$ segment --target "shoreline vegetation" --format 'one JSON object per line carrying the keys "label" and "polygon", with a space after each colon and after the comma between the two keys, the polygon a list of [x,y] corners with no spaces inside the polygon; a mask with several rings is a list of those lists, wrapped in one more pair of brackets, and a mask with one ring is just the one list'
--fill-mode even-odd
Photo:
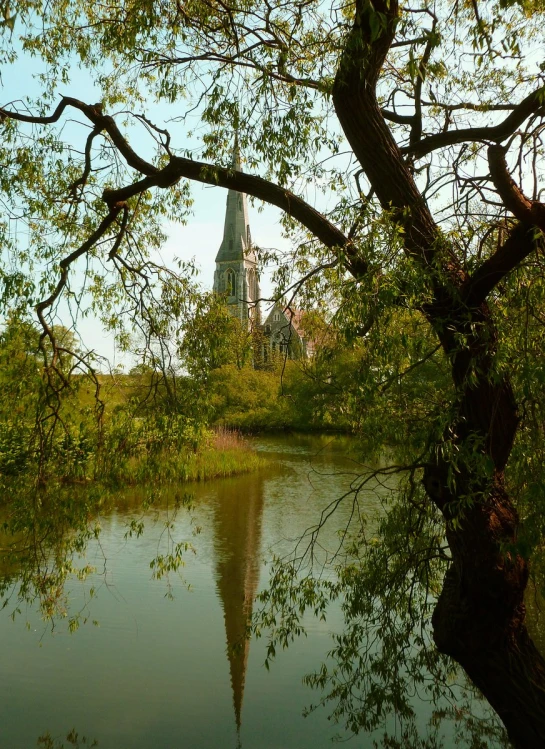
{"label": "shoreline vegetation", "polygon": [[118,465],[109,479],[109,483],[128,486],[143,485],[151,483],[190,483],[230,477],[259,470],[267,465],[268,461],[258,454],[241,432],[227,427],[218,427],[211,430],[203,437],[201,443],[193,448],[186,446],[177,452],[168,447],[152,454],[142,453],[130,456],[123,464]]}
{"label": "shoreline vegetation", "polygon": [[[94,385],[87,377],[71,376],[70,385],[56,411],[50,409],[45,399],[39,362],[25,357],[24,364],[12,355],[10,363],[15,370],[30,369],[30,380],[5,407],[0,427],[0,485],[6,498],[35,486],[37,490],[59,486],[94,485],[112,489],[127,486],[178,482],[182,483],[219,479],[259,470],[269,464],[269,460],[257,454],[248,437],[260,434],[290,433],[299,434],[354,434],[349,419],[336,418],[335,407],[292,361],[280,370],[258,370],[227,365],[212,371],[204,384],[183,376],[174,379],[167,385],[159,372],[97,374],[98,398]],[[15,371],[12,382],[24,382],[23,372]]]}
{"label": "shoreline vegetation", "polygon": [[[142,485],[198,482],[234,476],[259,470],[268,465],[268,460],[258,454],[249,441],[240,431],[222,426],[209,429],[179,429],[178,419],[155,418],[151,423],[149,419],[135,419],[121,428],[122,440],[116,439],[116,422],[111,423],[99,448],[89,444],[84,435],[67,433],[61,442],[51,447],[56,456],[47,462],[53,466],[42,478],[42,486],[102,486],[109,489]],[[0,479],[6,489],[8,484],[17,485],[35,477],[32,469],[36,459],[21,437],[20,431],[11,422],[0,427]]]}
{"label": "shoreline vegetation", "polygon": [[[6,502],[27,494],[42,497],[58,488],[82,485],[116,489],[123,486],[209,480],[255,471],[270,463],[265,457],[258,455],[245,435],[272,433],[355,433],[353,415],[344,406],[330,376],[330,361],[323,372],[318,361],[304,362],[273,360],[267,368],[256,369],[250,364],[203,365],[195,371],[177,374],[140,363],[129,372],[79,373],[77,356],[66,353],[59,356],[54,373],[46,376],[38,343],[40,334],[31,322],[15,317],[9,320],[0,337],[0,361],[3,387],[0,402],[0,488]],[[66,343],[67,351],[74,347],[70,331],[59,328],[56,332]]]}

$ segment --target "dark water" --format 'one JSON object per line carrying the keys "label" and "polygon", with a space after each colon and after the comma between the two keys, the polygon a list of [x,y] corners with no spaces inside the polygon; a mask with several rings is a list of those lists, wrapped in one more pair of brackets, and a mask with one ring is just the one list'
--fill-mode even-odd
{"label": "dark water", "polygon": [[[253,640],[234,653],[232,646],[241,640],[256,593],[267,585],[271,555],[287,554],[304,532],[315,524],[329,503],[346,493],[362,468],[348,456],[350,444],[344,439],[271,437],[257,441],[259,450],[270,458],[270,467],[252,475],[167,490],[157,486],[154,505],[142,517],[141,502],[150,492],[119,495],[116,509],[103,518],[99,542],[89,546],[86,559],[97,571],[84,582],[74,582],[70,588],[69,614],[80,611],[90,619],[72,635],[62,622],[52,631],[33,610],[23,610],[13,623],[6,610],[1,615],[0,749],[31,749],[45,732],[62,740],[73,727],[82,736],[97,740],[99,749],[209,749],[219,747],[253,749],[325,749],[342,729],[328,721],[324,708],[303,719],[302,710],[320,696],[302,684],[302,677],[319,666],[331,645],[330,633],[341,628],[340,608],[332,608],[326,622],[306,619],[309,634],[278,655],[269,672],[264,667],[266,640]],[[149,562],[172,551],[177,542],[189,542],[195,549],[184,551],[181,571],[156,580]],[[353,509],[350,498],[341,503],[320,537],[323,554],[334,552],[338,545],[338,531],[347,521]],[[380,488],[359,495],[360,511],[365,515],[370,532],[381,511]],[[187,491],[193,495],[192,509],[175,512],[175,499]],[[145,521],[141,537],[125,538],[132,519]],[[361,735],[349,741],[351,747],[372,747],[371,738]],[[429,704],[417,709],[422,730],[430,716]],[[447,730],[444,746],[453,746]]]}
{"label": "dark water", "polygon": [[[280,653],[269,673],[263,666],[266,644],[255,639],[235,654],[230,647],[241,638],[256,592],[267,584],[270,552],[285,553],[296,539],[317,520],[323,508],[347,489],[359,470],[345,455],[347,446],[339,441],[303,438],[268,438],[258,445],[271,459],[271,468],[252,475],[184,487],[193,494],[193,509],[173,515],[173,494],[164,493],[144,516],[145,530],[140,538],[125,539],[128,523],[136,516],[141,497],[121,497],[118,509],[102,519],[100,543],[89,547],[86,558],[98,571],[83,583],[74,582],[70,591],[70,614],[82,609],[90,620],[73,635],[61,624],[52,631],[32,610],[24,610],[14,623],[5,612],[0,619],[2,677],[0,689],[0,746],[15,749],[34,747],[39,736],[47,732],[62,739],[72,727],[82,736],[98,740],[99,749],[169,747],[252,747],[280,749],[328,746],[339,727],[330,724],[323,709],[305,719],[300,712],[317,696],[302,684],[301,677],[319,664],[330,645],[329,632],[340,623],[339,612],[334,610],[326,622],[308,620],[309,636],[298,641],[287,651]],[[183,580],[175,573],[164,579],[154,579],[150,561],[184,539],[196,549],[184,552]],[[335,549],[338,528],[351,508],[340,506],[335,523],[326,529],[321,542]],[[366,509],[371,517],[379,510],[378,497],[369,492]],[[97,594],[89,601],[91,586]]]}

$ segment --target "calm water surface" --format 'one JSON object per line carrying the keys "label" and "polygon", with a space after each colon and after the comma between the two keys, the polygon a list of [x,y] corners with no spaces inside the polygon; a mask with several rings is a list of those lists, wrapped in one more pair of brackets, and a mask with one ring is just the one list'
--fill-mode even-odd
{"label": "calm water surface", "polygon": [[[309,619],[309,635],[279,655],[269,673],[263,666],[266,645],[263,640],[253,641],[235,655],[230,646],[240,639],[256,593],[268,583],[267,557],[288,551],[304,530],[315,523],[325,505],[346,491],[358,473],[358,466],[346,457],[346,443],[336,440],[276,437],[258,440],[258,447],[272,459],[271,468],[253,475],[183,487],[194,496],[193,510],[172,515],[173,497],[165,494],[144,517],[145,529],[141,537],[126,539],[128,522],[137,516],[140,497],[123,496],[116,511],[103,518],[100,544],[89,547],[86,559],[98,569],[91,580],[71,586],[71,614],[85,606],[91,585],[98,591],[89,605],[90,618],[100,625],[85,624],[73,635],[61,626],[51,631],[32,610],[24,611],[14,623],[4,612],[0,619],[3,676],[0,689],[0,747],[25,749],[36,746],[37,737],[47,732],[62,738],[72,728],[98,742],[100,749],[198,748],[235,747],[275,749],[328,747],[338,728],[330,723],[323,709],[304,719],[300,712],[318,696],[302,685],[302,676],[318,666],[331,644],[329,635],[340,623],[339,610],[333,610],[325,623]],[[173,574],[168,581],[154,579],[149,561],[169,550],[169,543],[186,539],[196,550],[184,553],[183,579]],[[351,510],[343,505],[321,540],[333,550],[337,531]],[[370,518],[376,517],[381,503],[371,491],[363,502]],[[358,738],[350,746],[366,746],[365,738]],[[167,518],[174,518],[170,532],[164,528]]]}

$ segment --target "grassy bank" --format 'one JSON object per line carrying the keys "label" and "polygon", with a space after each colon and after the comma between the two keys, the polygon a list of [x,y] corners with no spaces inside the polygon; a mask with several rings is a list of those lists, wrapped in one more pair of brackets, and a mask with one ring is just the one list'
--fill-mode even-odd
{"label": "grassy bank", "polygon": [[219,428],[214,431],[195,449],[184,447],[178,451],[169,448],[150,454],[140,453],[129,457],[112,466],[106,477],[108,483],[118,485],[133,485],[140,484],[202,481],[232,476],[258,470],[267,465],[267,460],[258,455],[247,440],[237,431],[224,428]]}
{"label": "grassy bank", "polygon": [[85,485],[96,485],[116,489],[136,485],[199,481],[232,476],[257,470],[265,466],[267,461],[256,453],[249,442],[239,431],[221,427],[212,430],[192,424],[183,418],[167,417],[131,418],[119,412],[102,432],[100,441],[86,433],[84,422],[74,426],[51,445],[47,462],[39,473],[39,453],[32,443],[31,429],[9,424],[0,429],[0,488],[4,490],[5,497],[13,496],[20,490],[28,492],[37,480],[41,487]]}

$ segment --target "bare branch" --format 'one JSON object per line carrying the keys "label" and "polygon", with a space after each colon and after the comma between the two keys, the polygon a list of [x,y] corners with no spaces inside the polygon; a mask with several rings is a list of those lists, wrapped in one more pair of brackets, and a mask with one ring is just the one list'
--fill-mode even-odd
{"label": "bare branch", "polygon": [[416,143],[411,144],[402,149],[402,153],[414,155],[418,158],[422,157],[438,149],[465,142],[480,141],[489,141],[500,143],[510,137],[531,114],[543,111],[545,96],[545,86],[542,86],[522,100],[500,124],[490,127],[465,128],[458,130],[451,130],[429,136]]}
{"label": "bare branch", "polygon": [[532,201],[525,196],[510,175],[505,158],[505,149],[498,145],[488,147],[488,159],[492,180],[506,208],[521,222],[537,226],[545,235],[545,205],[537,201]]}
{"label": "bare branch", "polygon": [[130,166],[143,174],[150,175],[157,173],[158,169],[135,152],[121,133],[118,128],[113,117],[103,114],[101,103],[90,105],[72,97],[63,97],[52,115],[43,117],[26,115],[0,108],[0,122],[5,118],[33,124],[52,124],[58,121],[67,107],[72,107],[80,111],[92,122],[96,129],[107,131],[114,144]]}
{"label": "bare branch", "polygon": [[421,140],[422,132],[422,101],[421,103],[422,88],[426,73],[426,69],[433,49],[436,44],[436,39],[435,32],[437,24],[437,19],[435,18],[427,41],[424,53],[418,67],[417,79],[415,86],[415,111],[410,134],[410,143],[415,144]]}
{"label": "bare branch", "polygon": [[414,115],[401,115],[394,111],[388,110],[383,108],[381,111],[384,118],[389,121],[393,122],[397,124],[408,125],[413,125],[414,121]]}
{"label": "bare branch", "polygon": [[55,340],[53,332],[45,319],[45,310],[51,307],[58,298],[67,282],[69,268],[74,261],[87,252],[103,236],[114,221],[119,213],[125,206],[122,204],[117,204],[112,207],[109,212],[103,219],[98,227],[84,243],[63,259],[60,263],[61,274],[58,282],[54,290],[47,299],[39,303],[35,308],[43,330],[40,340],[42,342],[46,337],[50,339],[55,350]]}
{"label": "bare branch", "polygon": [[88,136],[85,148],[85,158],[84,169],[80,177],[71,184],[70,191],[72,192],[74,201],[78,200],[77,192],[80,187],[82,192],[87,183],[91,170],[91,150],[94,139],[101,131],[100,127],[95,127]]}
{"label": "bare branch", "polygon": [[518,223],[511,231],[506,241],[486,260],[482,263],[467,281],[461,292],[465,302],[470,307],[477,307],[483,303],[491,291],[497,286],[500,281],[512,271],[529,255],[536,249],[537,245],[535,228],[531,225],[524,223]]}

